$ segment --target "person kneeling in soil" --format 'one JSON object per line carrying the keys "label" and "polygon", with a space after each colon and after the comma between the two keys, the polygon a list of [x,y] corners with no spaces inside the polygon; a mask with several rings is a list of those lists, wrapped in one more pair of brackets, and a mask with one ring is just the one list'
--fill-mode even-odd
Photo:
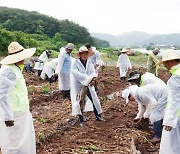
{"label": "person kneeling in soil", "polygon": [[41,75],[40,74],[41,79],[45,80],[47,76],[47,78],[49,82],[50,83],[54,82],[58,80],[58,76],[59,75],[55,74],[56,67],[57,69],[58,62],[58,58],[54,58],[56,59],[53,59],[45,64],[43,67],[43,69]]}
{"label": "person kneeling in soil", "polygon": [[82,46],[76,54],[74,54],[75,59],[76,58],[72,65],[71,76],[71,93],[72,111],[72,115],[75,116],[79,116],[80,124],[82,127],[84,124],[83,115],[84,107],[86,111],[94,111],[95,116],[98,121],[104,121],[104,120],[101,115],[102,113],[101,105],[98,98],[97,94],[94,87],[95,81],[97,76],[93,65],[87,58],[93,55],[93,52],[89,51],[88,50],[85,46]]}
{"label": "person kneeling in soil", "polygon": [[139,111],[137,115],[134,119],[135,122],[143,118],[146,119],[148,118],[153,126],[154,136],[153,141],[159,141],[161,137],[162,131],[163,126],[162,128],[163,119],[165,111],[165,108],[167,100],[167,89],[166,85],[154,84],[150,84],[140,87],[136,86],[138,85],[133,85],[129,87],[122,91],[122,96],[126,101],[127,104],[130,101],[136,101],[138,104],[138,111]]}

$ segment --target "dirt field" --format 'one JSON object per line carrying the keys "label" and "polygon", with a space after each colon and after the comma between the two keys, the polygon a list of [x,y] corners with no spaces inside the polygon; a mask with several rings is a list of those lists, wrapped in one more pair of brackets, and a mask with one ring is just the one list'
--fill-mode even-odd
{"label": "dirt field", "polygon": [[[158,152],[159,144],[151,144],[152,135],[152,131],[142,131],[136,128],[133,122],[133,118],[136,116],[137,110],[137,104],[134,102],[126,105],[120,94],[123,89],[127,86],[127,83],[120,83],[118,69],[110,67],[101,72],[100,70],[98,86],[99,88],[99,98],[101,102],[103,110],[103,117],[107,120],[103,122],[96,121],[93,113],[89,113],[86,117],[87,121],[85,127],[81,127],[76,118],[71,116],[71,102],[68,100],[63,100],[61,92],[58,89],[58,84],[57,82],[50,85],[45,81],[39,80],[35,74],[25,74],[29,92],[31,111],[33,115],[37,142],[37,154],[65,154],[63,153],[72,154],[87,153],[91,154],[93,153],[116,154],[131,154],[135,148],[145,154],[157,154]],[[160,78],[166,81],[169,77],[169,72],[162,70],[160,72]],[[138,68],[143,72],[146,71],[142,68]],[[49,91],[49,93],[44,93]]]}

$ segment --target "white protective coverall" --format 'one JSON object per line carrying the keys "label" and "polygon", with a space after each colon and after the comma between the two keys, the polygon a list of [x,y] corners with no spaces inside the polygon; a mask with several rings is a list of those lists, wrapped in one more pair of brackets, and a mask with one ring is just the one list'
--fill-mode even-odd
{"label": "white protective coverall", "polygon": [[[98,113],[99,114],[103,113],[102,112],[101,106],[97,95],[95,91],[95,90],[94,86],[89,86],[90,81],[94,78],[92,77],[97,77],[97,75],[95,72],[95,70],[93,65],[88,59],[86,65],[86,70],[85,68],[79,59],[76,59],[73,63],[71,73],[71,94],[72,110],[72,114],[73,116],[80,115],[82,114],[80,108],[78,96],[79,93],[84,86],[88,86],[89,90],[93,100],[93,103]],[[93,107],[92,103],[88,97],[86,95],[86,100],[85,111],[93,111]]]}
{"label": "white protective coverall", "polygon": [[[2,154],[36,154],[35,135],[33,123],[32,116],[29,110],[29,104],[27,88],[25,82],[24,78],[19,68],[13,64],[11,65],[2,65],[2,66],[0,70],[0,145],[2,152]],[[14,122],[14,126],[8,127],[5,125],[5,121],[9,121],[11,120],[15,121]]]}
{"label": "white protective coverall", "polygon": [[103,66],[104,64],[104,63],[101,58],[100,55],[99,51],[95,49],[97,48],[93,47],[92,46],[92,51],[95,53],[87,59],[89,60],[93,63],[94,67],[96,64],[99,65],[99,66],[95,68],[96,74],[98,75],[99,70],[100,66]]}
{"label": "white protective coverall", "polygon": [[71,62],[72,58],[70,54],[67,53],[64,47],[63,46],[60,50],[60,52],[58,56],[58,65],[56,70],[55,73],[58,74],[58,79],[59,89],[62,90],[70,90],[70,76],[71,66]]}
{"label": "white protective coverall", "polygon": [[158,84],[167,85],[163,82],[165,81],[163,81],[157,77],[153,74],[148,72],[147,72],[141,76],[140,85],[141,86],[154,83],[154,84]]}
{"label": "white protective coverall", "polygon": [[118,59],[116,67],[118,68],[119,66],[120,76],[121,77],[126,77],[126,74],[129,68],[130,70],[132,68],[128,55],[125,53],[121,53],[121,54]]}
{"label": "white protective coverall", "polygon": [[149,119],[152,124],[155,122],[160,120],[163,119],[165,110],[165,108],[167,100],[167,87],[166,85],[156,84],[149,84],[138,88],[137,90],[134,94],[136,102],[138,102],[138,111],[139,111],[135,119],[139,119],[143,117],[144,118],[149,118]]}
{"label": "white protective coverall", "polygon": [[36,62],[34,68],[34,69],[38,70],[42,70],[43,68],[43,67],[48,60],[48,57],[45,50],[39,57],[38,60],[40,60],[40,62]]}
{"label": "white protective coverall", "polygon": [[162,137],[160,145],[160,154],[179,154],[180,152],[180,64],[173,67],[172,67],[170,71],[172,75],[170,78],[167,83],[168,91],[168,102],[164,118],[163,125],[172,127],[172,130],[170,131],[166,131],[163,127]]}
{"label": "white protective coverall", "polygon": [[51,75],[54,75],[56,69],[58,64],[58,58],[54,58],[56,59],[53,59],[45,64],[44,66],[40,77],[43,79],[45,79],[46,75],[47,75],[49,79],[53,76]]}

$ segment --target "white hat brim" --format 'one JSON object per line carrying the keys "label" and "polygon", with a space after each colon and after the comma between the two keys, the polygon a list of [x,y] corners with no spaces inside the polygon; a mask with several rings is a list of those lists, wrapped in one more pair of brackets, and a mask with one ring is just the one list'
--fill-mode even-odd
{"label": "white hat brim", "polygon": [[23,60],[28,58],[34,55],[34,54],[36,50],[36,48],[28,48],[30,49],[25,49],[22,51],[18,53],[6,56],[0,63],[1,64],[11,64],[16,63]]}
{"label": "white hat brim", "polygon": [[[80,59],[80,53],[79,55],[80,51],[76,53],[73,55],[73,57],[78,59],[79,57]],[[94,52],[88,51],[88,57],[92,57],[90,56],[94,55]],[[86,51],[82,51],[80,52],[84,52]]]}

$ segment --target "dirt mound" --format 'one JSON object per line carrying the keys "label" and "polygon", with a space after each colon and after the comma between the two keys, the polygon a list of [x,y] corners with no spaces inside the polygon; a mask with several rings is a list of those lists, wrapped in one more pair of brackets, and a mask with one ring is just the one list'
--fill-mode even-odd
{"label": "dirt mound", "polygon": [[[135,145],[136,150],[146,153],[157,154],[159,144],[151,144],[152,132],[144,132],[136,128],[132,119],[136,116],[137,110],[137,104],[134,102],[126,105],[123,99],[118,95],[109,99],[105,96],[112,94],[114,92],[120,92],[129,84],[125,82],[121,83],[119,79],[119,70],[112,67],[107,67],[104,71],[99,73],[98,87],[99,91],[99,97],[101,101],[103,112],[103,117],[107,120],[103,122],[96,121],[93,113],[87,113],[86,118],[85,127],[80,126],[77,118],[71,116],[71,102],[68,100],[63,100],[62,94],[58,89],[58,83],[47,84],[47,81],[39,80],[35,74],[25,74],[28,86],[31,110],[33,115],[36,134],[37,146],[37,153],[42,154],[47,154],[74,153],[103,153],[110,154],[114,153],[126,154],[133,153],[133,145]],[[160,78],[166,81],[169,76],[168,71],[160,70]],[[139,68],[143,73],[146,69]]]}

